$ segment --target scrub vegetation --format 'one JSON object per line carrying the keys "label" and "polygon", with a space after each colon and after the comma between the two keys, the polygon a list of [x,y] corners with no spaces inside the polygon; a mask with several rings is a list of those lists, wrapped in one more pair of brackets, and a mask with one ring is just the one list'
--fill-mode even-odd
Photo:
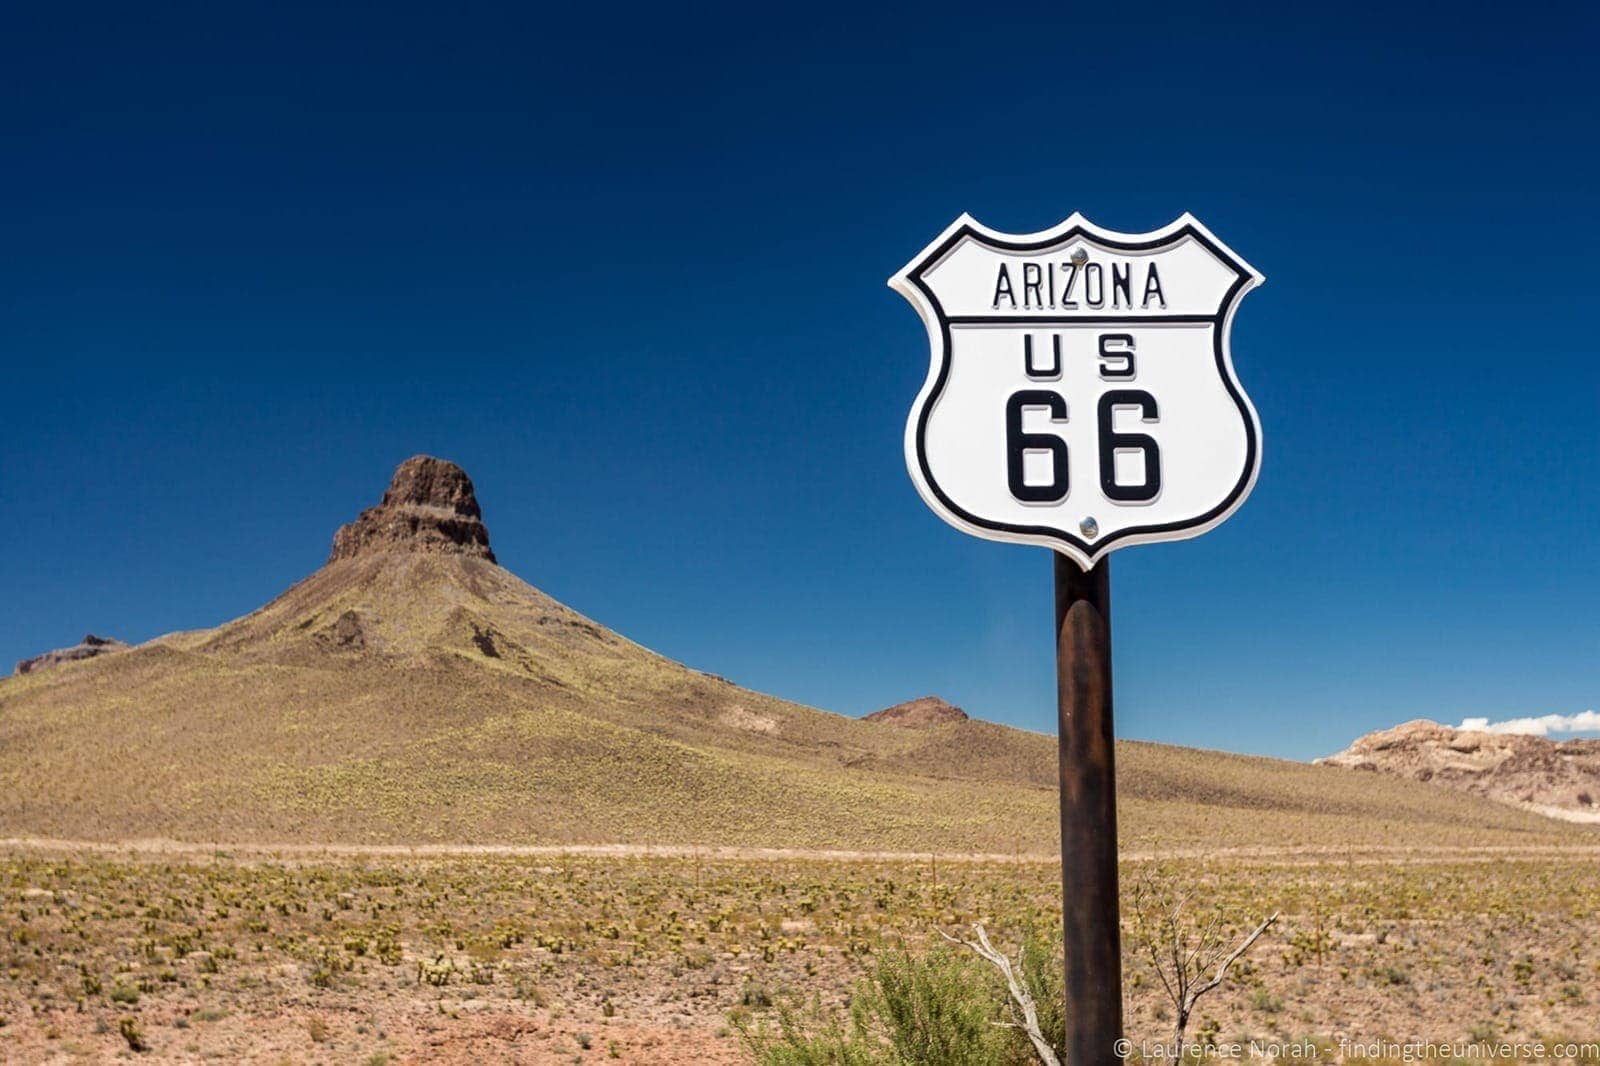
{"label": "scrub vegetation", "polygon": [[[880,1047],[907,1013],[943,1003],[939,1033],[981,1031],[984,1054],[1016,1051],[1014,1034],[975,1023],[1005,1019],[1005,993],[992,968],[939,938],[984,922],[998,946],[1029,944],[1029,972],[1050,983],[1059,908],[1058,868],[1051,862],[1012,863],[623,858],[330,859],[313,861],[50,854],[14,848],[0,864],[0,1044],[25,1061],[48,1055],[93,1062],[139,1043],[156,1059],[264,1057],[309,1062],[504,1060],[748,1061],[759,1046],[768,1062],[806,1062],[791,1045]],[[1195,1012],[1190,1039],[1335,1042],[1336,1037],[1560,1040],[1593,1037],[1600,897],[1590,858],[1513,859],[1487,852],[1445,860],[1355,852],[1338,861],[1227,859],[1129,862],[1123,872],[1130,924],[1140,883],[1180,886],[1234,943],[1272,909],[1283,916]],[[1160,981],[1129,935],[1126,961],[1130,1037],[1156,1045],[1170,1036],[1174,1019]],[[1047,1010],[1055,1001],[1046,984],[1035,998]]]}

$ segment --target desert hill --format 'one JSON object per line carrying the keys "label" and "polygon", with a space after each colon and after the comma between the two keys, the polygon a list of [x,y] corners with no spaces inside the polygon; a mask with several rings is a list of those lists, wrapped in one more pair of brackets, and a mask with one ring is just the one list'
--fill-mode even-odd
{"label": "desert hill", "polygon": [[1541,736],[1460,730],[1427,720],[1416,720],[1394,728],[1364,735],[1345,751],[1318,761],[1329,765],[1376,772],[1445,786],[1571,820],[1600,822],[1600,740],[1579,738],[1556,742]]}
{"label": "desert hill", "polygon": [[878,722],[903,728],[921,729],[949,723],[967,721],[970,717],[965,711],[936,696],[924,696],[879,710],[863,716],[864,721]]}
{"label": "desert hill", "polygon": [[79,643],[69,647],[53,650],[19,661],[13,670],[17,674],[24,674],[53,667],[62,663],[90,658],[125,650],[128,645],[114,638],[104,638],[91,633],[85,635]]}
{"label": "desert hill", "polygon": [[[420,456],[402,464],[381,503],[338,531],[329,563],[260,609],[213,630],[168,635],[137,647],[0,680],[0,836],[308,843],[632,843],[1051,852],[1057,843],[1054,738],[940,712],[913,730],[824,712],[748,690],[656,654],[557,602],[497,564],[471,479],[454,464]],[[1353,790],[1344,769],[1124,742],[1117,749],[1124,844],[1130,847],[1541,841],[1580,831],[1484,800],[1444,793],[1430,785],[1375,775]]]}

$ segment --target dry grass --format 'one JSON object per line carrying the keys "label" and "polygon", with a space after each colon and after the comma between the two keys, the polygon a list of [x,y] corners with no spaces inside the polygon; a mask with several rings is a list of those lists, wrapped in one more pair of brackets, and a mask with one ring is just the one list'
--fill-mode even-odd
{"label": "dry grass", "polygon": [[[565,608],[495,565],[463,557],[393,556],[333,563],[250,616],[216,630],[171,637],[125,653],[0,682],[0,834],[102,839],[161,836],[203,841],[570,843],[614,842],[1049,853],[1056,842],[1053,739],[976,721],[917,731],[857,721],[762,696],[655,655]],[[1142,744],[1119,746],[1124,843],[1129,847],[1359,844],[1378,833],[1391,843],[1482,843],[1569,839],[1572,831],[1527,814],[1418,785],[1320,767]]]}
{"label": "dry grass", "polygon": [[[610,1043],[631,1062],[738,1054],[723,1028],[730,1011],[764,1015],[784,1001],[820,997],[824,1010],[836,1005],[878,952],[980,919],[1004,942],[1054,928],[1060,910],[1054,864],[932,866],[928,864],[647,860],[317,862],[139,861],[14,853],[0,862],[0,1040],[26,1057],[104,1058],[120,1046],[119,1018],[131,1018],[158,1058],[261,1056],[350,1063],[379,1053],[451,1061],[456,1048],[489,1060],[558,1061],[607,1057]],[[1600,888],[1587,865],[1567,862],[1268,863],[1125,863],[1125,884],[1144,876],[1199,891],[1237,927],[1274,908],[1285,918],[1195,1019],[1200,1033],[1224,1040],[1313,1041],[1330,1053],[1339,1033],[1355,1039],[1593,1039]],[[1152,974],[1128,958],[1129,1036],[1156,1042],[1168,1028]]]}

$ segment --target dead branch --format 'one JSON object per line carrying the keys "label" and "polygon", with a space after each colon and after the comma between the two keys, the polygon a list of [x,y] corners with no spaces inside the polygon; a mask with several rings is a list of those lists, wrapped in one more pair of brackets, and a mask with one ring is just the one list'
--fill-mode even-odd
{"label": "dead branch", "polygon": [[1023,1023],[1004,1022],[996,1024],[1023,1029],[1044,1066],[1060,1066],[1060,1062],[1054,1050],[1043,1035],[1039,1025],[1036,1005],[1024,982],[1019,979],[1008,956],[993,947],[981,923],[974,923],[973,927],[978,942],[969,941],[940,931],[940,935],[946,940],[966,947],[996,967],[1004,977],[1011,997],[1021,1012]]}
{"label": "dead branch", "polygon": [[1174,1011],[1173,1046],[1181,1048],[1184,1036],[1198,1001],[1224,983],[1229,970],[1281,916],[1275,912],[1232,948],[1224,938],[1223,914],[1219,909],[1197,921],[1192,919],[1193,892],[1164,898],[1143,878],[1134,888],[1129,916],[1133,951],[1142,956],[1154,972]]}
{"label": "dead branch", "polygon": [[1234,950],[1223,958],[1210,979],[1201,984],[1194,984],[1194,980],[1203,974],[1205,966],[1218,957],[1223,949],[1219,948],[1211,954],[1203,966],[1192,971],[1187,969],[1177,978],[1181,994],[1175,999],[1176,1015],[1173,1044],[1181,1049],[1187,1025],[1200,998],[1222,984],[1230,967],[1251,948],[1260,936],[1278,920],[1280,912],[1274,912],[1251,932]]}
{"label": "dead branch", "polygon": [[1280,913],[1274,912],[1250,933],[1246,938],[1234,951],[1221,961],[1212,978],[1204,984],[1193,989],[1189,994],[1189,1006],[1191,1010],[1200,997],[1221,985],[1229,968],[1248,951],[1260,936],[1278,920]]}

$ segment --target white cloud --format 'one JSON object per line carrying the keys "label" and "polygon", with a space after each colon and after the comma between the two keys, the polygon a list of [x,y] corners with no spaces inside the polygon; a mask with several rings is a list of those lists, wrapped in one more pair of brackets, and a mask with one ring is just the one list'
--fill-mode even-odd
{"label": "white cloud", "polygon": [[1491,723],[1487,717],[1465,718],[1457,728],[1466,731],[1544,736],[1554,733],[1567,733],[1600,731],[1600,714],[1593,710],[1587,710],[1574,715],[1548,715],[1513,719]]}

